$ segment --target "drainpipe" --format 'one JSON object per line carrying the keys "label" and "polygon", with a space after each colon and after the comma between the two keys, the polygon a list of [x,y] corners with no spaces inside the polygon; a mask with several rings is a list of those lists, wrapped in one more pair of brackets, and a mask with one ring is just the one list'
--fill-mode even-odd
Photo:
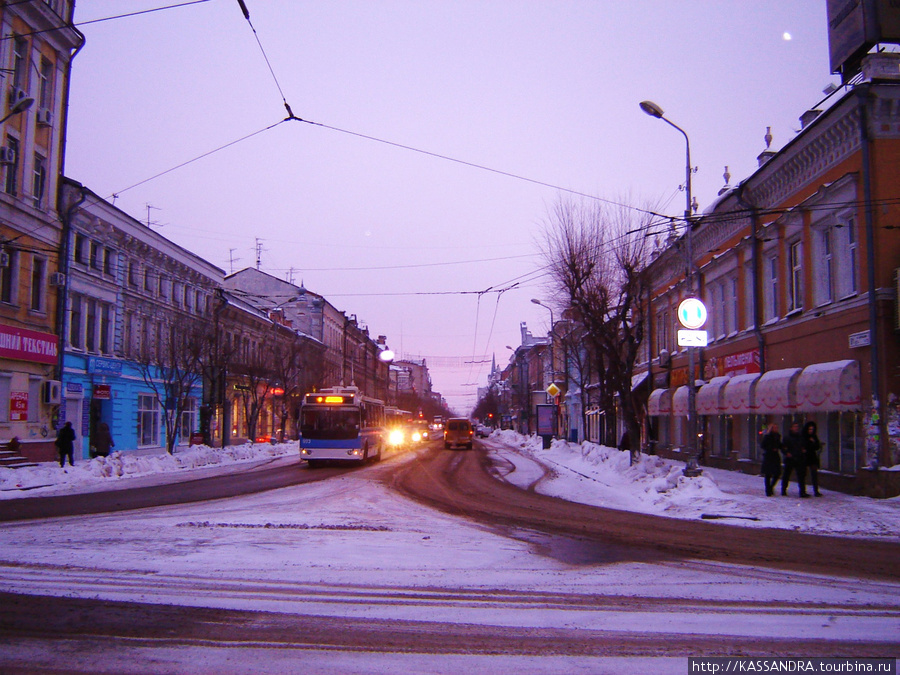
{"label": "drainpipe", "polygon": [[762,319],[760,286],[759,279],[761,264],[761,256],[759,236],[759,207],[745,200],[744,195],[745,183],[741,182],[736,189],[735,194],[741,207],[747,209],[750,213],[752,233],[751,240],[752,279],[753,323],[753,330],[757,340],[761,373],[766,373],[765,339],[761,329]]}
{"label": "drainpipe", "polygon": [[877,416],[879,443],[877,462],[884,465],[890,465],[887,454],[886,434],[887,430],[884,415],[880,412],[881,390],[881,369],[877,315],[877,287],[876,283],[874,217],[872,203],[871,143],[869,135],[867,102],[872,96],[869,84],[856,89],[859,103],[863,185],[864,191],[864,212],[866,235],[868,300],[870,344],[870,362],[873,402],[873,416]]}
{"label": "drainpipe", "polygon": [[[64,276],[64,283],[58,289],[57,294],[56,317],[56,327],[59,342],[57,360],[57,379],[62,383],[64,368],[64,356],[68,323],[67,303],[70,280],[69,270],[70,256],[71,224],[74,214],[87,198],[87,192],[81,184],[71,181],[73,188],[78,194],[77,199],[64,209],[60,209],[61,233],[58,269]],[[58,203],[62,207],[67,192],[65,182],[60,183]]]}

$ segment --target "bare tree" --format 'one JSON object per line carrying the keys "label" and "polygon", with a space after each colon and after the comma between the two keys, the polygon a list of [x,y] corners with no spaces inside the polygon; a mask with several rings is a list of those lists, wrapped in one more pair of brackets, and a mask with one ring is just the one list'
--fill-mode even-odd
{"label": "bare tree", "polygon": [[292,339],[274,342],[272,357],[272,375],[282,391],[275,399],[275,405],[280,418],[279,437],[284,441],[288,419],[293,419],[297,428],[296,422],[299,418],[299,410],[304,394],[321,387],[324,376],[324,346],[317,346],[310,339],[294,334]]}
{"label": "bare tree", "polygon": [[135,362],[147,387],[152,391],[163,413],[167,452],[172,455],[181,430],[179,423],[187,409],[190,397],[198,394],[197,386],[202,380],[201,356],[208,329],[201,320],[185,316],[180,316],[170,324],[155,321],[155,339],[142,339],[136,354]]}
{"label": "bare tree", "polygon": [[650,248],[645,233],[650,221],[649,212],[560,199],[554,207],[544,232],[543,250],[555,293],[569,307],[573,320],[583,325],[586,346],[596,359],[602,395],[609,402],[613,394],[618,394],[623,421],[632,439],[640,439],[639,407],[634,398],[631,385],[634,366],[643,339],[647,265]]}

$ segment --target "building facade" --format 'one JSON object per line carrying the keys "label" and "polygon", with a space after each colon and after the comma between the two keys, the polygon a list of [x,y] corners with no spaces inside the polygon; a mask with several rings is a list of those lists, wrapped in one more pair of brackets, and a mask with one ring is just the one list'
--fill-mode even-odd
{"label": "building facade", "polygon": [[44,458],[56,456],[53,442],[60,398],[58,319],[60,215],[57,210],[58,179],[62,170],[71,61],[85,39],[71,24],[74,2],[56,0],[52,2],[4,3],[0,10],[0,61],[3,69],[0,84],[0,288],[0,445],[17,437],[25,454]]}
{"label": "building facade", "polygon": [[[692,264],[708,313],[709,346],[700,350],[694,375],[701,450],[713,461],[758,461],[758,434],[766,422],[777,422],[783,429],[793,420],[816,421],[823,444],[821,468],[849,480],[875,468],[900,464],[900,341],[897,330],[897,270],[900,265],[900,212],[896,209],[897,176],[900,171],[900,81],[866,81],[848,89],[826,109],[810,111],[801,118],[802,130],[778,152],[767,149],[759,156],[759,170],[735,187],[725,186],[718,200],[694,221],[690,233],[673,239],[649,268],[652,284],[644,369],[653,388],[648,400],[649,433],[663,447],[676,448],[687,445],[688,386],[687,348],[677,346],[677,306],[687,295],[686,275]],[[696,257],[686,260],[688,235]]]}

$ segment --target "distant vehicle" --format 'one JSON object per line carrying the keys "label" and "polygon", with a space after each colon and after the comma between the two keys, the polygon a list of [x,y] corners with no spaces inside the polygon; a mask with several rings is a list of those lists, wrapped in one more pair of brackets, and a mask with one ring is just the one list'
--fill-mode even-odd
{"label": "distant vehicle", "polygon": [[407,428],[410,438],[413,443],[427,442],[431,437],[431,433],[429,429],[429,424],[424,420],[413,420],[408,426]]}
{"label": "distant vehicle", "polygon": [[442,416],[435,416],[432,421],[430,428],[433,431],[442,431],[444,428],[444,421]]}
{"label": "distant vehicle", "polygon": [[492,430],[491,428],[483,424],[476,425],[475,431],[476,435],[481,438],[486,438],[491,434]]}
{"label": "distant vehicle", "polygon": [[472,450],[473,444],[474,429],[470,421],[464,418],[451,418],[446,423],[444,429],[444,446],[446,450],[456,446],[463,446]]}
{"label": "distant vehicle", "polygon": [[361,395],[357,387],[334,387],[305,395],[301,406],[300,421],[300,455],[312,467],[323,461],[330,460],[359,463],[370,460],[379,461],[385,442],[385,407],[382,401]]}

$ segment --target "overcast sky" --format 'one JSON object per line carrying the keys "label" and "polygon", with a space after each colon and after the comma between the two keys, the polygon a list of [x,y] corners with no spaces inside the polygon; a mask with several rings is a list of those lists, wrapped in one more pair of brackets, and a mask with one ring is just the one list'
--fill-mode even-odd
{"label": "overcast sky", "polygon": [[[727,164],[735,184],[753,172],[769,125],[778,149],[797,133],[799,115],[822,99],[824,86],[839,79],[829,73],[825,0],[755,0],[437,1],[245,0],[256,36],[236,0],[215,0],[105,21],[99,19],[175,4],[178,0],[78,0],[75,20],[88,40],[74,62],[65,173],[136,217],[177,243],[228,271],[256,265],[257,240],[261,244],[260,270],[307,286],[358,318],[402,356],[427,357],[436,387],[460,413],[472,407],[488,373],[491,355],[503,366],[519,342],[521,321],[536,335],[546,335],[550,313],[529,300],[549,298],[537,245],[551,206],[569,190],[628,204],[661,203],[666,214],[683,214],[684,138],[671,127],[640,112],[639,101],[653,99],[690,136],[695,195],[703,209],[716,197]],[[287,122],[283,96],[298,119]]]}

